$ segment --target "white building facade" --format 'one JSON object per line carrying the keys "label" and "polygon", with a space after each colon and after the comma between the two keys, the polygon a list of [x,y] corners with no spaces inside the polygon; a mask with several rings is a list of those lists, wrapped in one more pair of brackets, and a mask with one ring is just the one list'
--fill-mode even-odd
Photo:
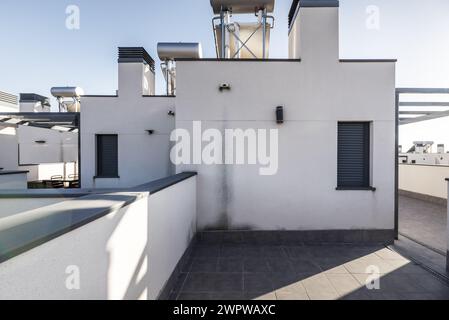
{"label": "white building facade", "polygon": [[[130,187],[171,174],[174,169],[169,157],[171,145],[170,134],[173,129],[184,129],[194,137],[194,123],[200,123],[202,129],[218,129],[224,137],[226,129],[277,130],[278,140],[276,172],[271,175],[260,175],[260,166],[252,164],[226,164],[185,163],[177,166],[175,172],[198,171],[198,230],[249,230],[253,231],[310,230],[371,230],[388,231],[392,238],[395,222],[395,60],[340,60],[339,55],[339,22],[338,1],[299,1],[294,8],[290,23],[289,46],[289,59],[226,59],[177,59],[176,64],[176,96],[154,96],[152,62],[143,51],[131,57],[125,53],[127,48],[119,56],[119,88],[117,96],[84,96],[81,102],[81,167],[83,187]],[[104,164],[99,156],[98,149],[115,154],[113,162]],[[363,148],[363,153],[352,157],[347,153],[354,145]],[[364,134],[354,139],[350,132],[353,127],[360,127]],[[276,113],[280,106],[283,111],[283,123],[278,123]],[[351,184],[352,179],[357,179],[363,174],[363,180]]]}

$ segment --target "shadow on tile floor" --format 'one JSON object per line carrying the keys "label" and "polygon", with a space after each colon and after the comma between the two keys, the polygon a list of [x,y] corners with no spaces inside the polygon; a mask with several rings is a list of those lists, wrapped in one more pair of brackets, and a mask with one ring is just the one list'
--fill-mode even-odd
{"label": "shadow on tile floor", "polygon": [[[271,300],[325,300],[346,299],[367,300],[380,299],[384,300],[423,299],[449,299],[449,287],[424,269],[389,249],[381,246],[325,245],[272,246],[235,244],[205,245],[200,243],[195,245],[169,298],[180,300],[248,300],[252,299]],[[378,280],[379,289],[367,289],[366,282],[375,286]]]}

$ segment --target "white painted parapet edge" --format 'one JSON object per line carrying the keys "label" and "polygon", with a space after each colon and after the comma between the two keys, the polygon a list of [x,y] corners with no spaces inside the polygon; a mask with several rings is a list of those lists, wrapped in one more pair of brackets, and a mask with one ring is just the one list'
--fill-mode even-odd
{"label": "white painted parapet edge", "polygon": [[[114,300],[157,299],[161,294],[167,282],[196,233],[196,175],[183,174],[165,179],[161,179],[150,184],[120,192],[92,195],[30,211],[0,221],[0,261],[4,261],[0,266],[0,299],[46,299],[67,300],[71,299],[106,300]],[[39,239],[39,230],[48,230],[47,239]],[[87,220],[81,227],[78,220],[80,216]],[[22,254],[10,249],[22,247]],[[33,242],[20,243],[20,237]],[[28,232],[27,225],[33,227],[34,232]]]}

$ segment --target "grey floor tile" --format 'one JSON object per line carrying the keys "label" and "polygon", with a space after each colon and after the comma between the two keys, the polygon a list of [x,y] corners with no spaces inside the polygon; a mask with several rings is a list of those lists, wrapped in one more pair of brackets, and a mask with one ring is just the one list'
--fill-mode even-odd
{"label": "grey floor tile", "polygon": [[244,266],[244,272],[251,272],[249,273],[258,272],[262,272],[266,273],[270,272],[267,261],[265,258],[246,258],[243,260]]}
{"label": "grey floor tile", "polygon": [[182,290],[182,286],[184,285],[185,280],[187,277],[187,273],[180,273],[177,278],[175,283],[173,289],[174,292],[178,292]]}
{"label": "grey floor tile", "polygon": [[273,300],[277,300],[276,294],[273,292],[246,292],[245,295],[245,299],[248,300],[257,300],[262,301]]}
{"label": "grey floor tile", "polygon": [[224,258],[235,257],[243,257],[243,245],[231,244],[226,244],[221,247],[221,252],[220,256]]}
{"label": "grey floor tile", "polygon": [[284,248],[289,258],[302,259],[311,259],[312,257],[310,250],[305,246],[289,246]]}
{"label": "grey floor tile", "polygon": [[220,255],[220,250],[221,246],[219,245],[197,245],[193,248],[192,252],[191,257],[196,258],[206,258],[219,257]]}
{"label": "grey floor tile", "polygon": [[303,300],[310,300],[310,299],[306,292],[295,292],[279,291],[281,292],[276,292],[277,301],[278,300],[288,300],[292,301]]}
{"label": "grey floor tile", "polygon": [[270,272],[279,273],[294,273],[295,271],[290,260],[286,258],[268,258],[267,257],[266,262],[268,264],[268,268]]}
{"label": "grey floor tile", "polygon": [[407,236],[441,251],[446,252],[447,244],[447,231],[446,227],[447,223],[447,208],[443,205],[437,204],[404,196],[400,196],[399,201],[399,231]]}
{"label": "grey floor tile", "polygon": [[264,255],[262,246],[258,245],[247,245],[242,247],[242,255],[245,257],[255,257],[255,258],[259,257],[263,257]]}
{"label": "grey floor tile", "polygon": [[177,299],[177,300],[186,301],[192,300],[192,301],[196,300],[197,301],[206,301],[211,300],[211,294],[209,293],[203,293],[187,292],[183,292],[181,293],[180,293]]}
{"label": "grey floor tile", "polygon": [[194,273],[215,272],[217,271],[218,259],[219,258],[198,258],[194,260],[193,261],[191,265],[190,272]]}
{"label": "grey floor tile", "polygon": [[186,279],[183,287],[181,292],[235,292],[242,291],[243,287],[243,280],[241,274],[229,273],[189,273]]}
{"label": "grey floor tile", "polygon": [[302,283],[304,286],[310,299],[313,300],[335,300],[339,298],[339,295],[327,277],[323,274],[320,274],[313,276],[302,281]]}
{"label": "grey floor tile", "polygon": [[285,249],[281,246],[263,246],[262,249],[262,253],[264,257],[271,258],[278,258],[287,259],[288,257]]}
{"label": "grey floor tile", "polygon": [[284,288],[290,287],[290,288],[295,286],[301,283],[301,281],[311,277],[315,275],[316,274],[311,273],[301,274],[291,273],[287,273],[283,272],[285,273],[270,273],[269,276],[273,285],[274,289],[278,290]]}
{"label": "grey floor tile", "polygon": [[218,258],[217,272],[243,273],[243,260],[240,258]]}
{"label": "grey floor tile", "polygon": [[248,274],[244,274],[244,285],[243,287],[245,292],[261,292],[268,293],[273,291],[274,289],[273,284],[270,278],[270,274],[268,273],[246,273]]}
{"label": "grey floor tile", "polygon": [[215,292],[210,294],[210,299],[213,300],[245,300],[247,299],[245,294],[242,292]]}
{"label": "grey floor tile", "polygon": [[311,273],[320,273],[323,271],[319,266],[319,265],[312,260],[295,259],[291,259],[291,263],[292,267],[295,272],[300,274]]}
{"label": "grey floor tile", "polygon": [[389,292],[396,293],[418,293],[423,292],[422,288],[414,281],[413,277],[405,274],[392,273],[384,276],[380,278],[380,283],[381,289]]}
{"label": "grey floor tile", "polygon": [[356,291],[360,289],[361,288],[361,284],[350,274],[326,274],[326,276],[329,280],[340,296],[344,296]]}

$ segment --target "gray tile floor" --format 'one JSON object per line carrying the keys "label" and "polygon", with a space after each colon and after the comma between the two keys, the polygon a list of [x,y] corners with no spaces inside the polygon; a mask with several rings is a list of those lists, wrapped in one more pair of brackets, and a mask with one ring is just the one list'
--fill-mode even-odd
{"label": "gray tile floor", "polygon": [[404,196],[399,196],[399,230],[401,234],[416,241],[423,243],[445,254],[447,246],[447,209],[445,206]]}
{"label": "gray tile floor", "polygon": [[[387,248],[379,246],[340,246],[322,245],[274,246],[229,244],[215,245],[196,244],[176,283],[170,299],[187,300],[247,300],[251,299],[284,300],[360,299],[364,300],[379,299],[449,299],[449,286],[419,266]],[[374,279],[379,279],[380,289],[369,290],[366,286],[367,279],[373,278],[373,265],[379,273]]]}

